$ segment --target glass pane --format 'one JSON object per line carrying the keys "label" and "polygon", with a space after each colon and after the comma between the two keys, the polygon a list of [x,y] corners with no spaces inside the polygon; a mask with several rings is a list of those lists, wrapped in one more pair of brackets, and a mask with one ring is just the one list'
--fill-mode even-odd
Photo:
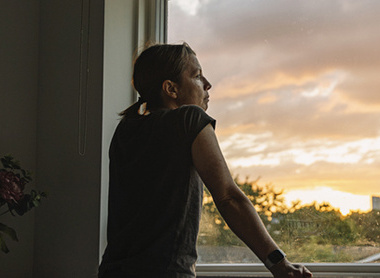
{"label": "glass pane", "polygon": [[[208,113],[217,120],[217,134],[227,162],[238,185],[251,199],[272,235],[293,261],[314,262],[380,262],[380,77],[380,1],[327,0],[323,1],[185,0],[169,0],[169,43],[187,42],[196,52],[206,76],[212,84]],[[218,213],[209,194],[205,192],[204,207],[199,244],[199,263],[250,263],[258,261],[232,233]]]}

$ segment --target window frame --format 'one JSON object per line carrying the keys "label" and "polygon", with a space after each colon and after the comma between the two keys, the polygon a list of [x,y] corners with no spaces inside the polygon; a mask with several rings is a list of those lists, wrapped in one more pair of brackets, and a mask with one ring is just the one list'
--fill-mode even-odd
{"label": "window frame", "polygon": [[[305,263],[304,265],[315,275],[325,275],[323,276],[334,275],[345,276],[350,275],[351,277],[372,276],[380,276],[380,264],[376,263],[326,263]],[[229,277],[244,277],[251,276],[271,277],[270,273],[263,264],[243,264],[233,263],[231,264],[198,264],[196,267],[197,276],[208,277],[208,276]]]}

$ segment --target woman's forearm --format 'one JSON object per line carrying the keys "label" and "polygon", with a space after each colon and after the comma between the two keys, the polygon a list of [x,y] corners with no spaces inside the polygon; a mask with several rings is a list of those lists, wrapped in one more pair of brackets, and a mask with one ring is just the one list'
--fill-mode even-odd
{"label": "woman's forearm", "polygon": [[235,185],[235,189],[224,198],[220,200],[215,200],[216,205],[223,218],[224,218],[231,230],[255,253],[261,261],[265,261],[269,253],[279,248],[269,234],[265,227],[256,210],[248,198]]}

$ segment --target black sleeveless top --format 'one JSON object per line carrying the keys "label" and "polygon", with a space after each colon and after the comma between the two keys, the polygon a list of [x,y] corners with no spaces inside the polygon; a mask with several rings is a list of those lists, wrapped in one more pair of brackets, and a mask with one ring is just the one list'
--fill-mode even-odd
{"label": "black sleeveless top", "polygon": [[187,105],[174,110],[164,110],[156,111],[146,116],[137,115],[133,117],[123,118],[119,124],[113,137],[109,151],[110,163],[109,202],[107,234],[108,244],[99,271],[99,277],[108,270],[117,269],[121,272],[134,277],[195,277],[195,263],[197,258],[196,243],[198,233],[203,193],[203,185],[192,163],[191,148],[193,141],[201,130],[210,123],[215,127],[215,120],[210,117],[199,106]]}

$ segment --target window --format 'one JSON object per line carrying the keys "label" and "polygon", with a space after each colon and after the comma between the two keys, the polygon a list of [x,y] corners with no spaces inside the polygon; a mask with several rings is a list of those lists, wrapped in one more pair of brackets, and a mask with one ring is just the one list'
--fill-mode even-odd
{"label": "window", "polygon": [[[217,119],[217,134],[226,159],[237,182],[246,193],[250,194],[271,234],[286,252],[290,260],[319,264],[312,266],[320,271],[380,273],[380,213],[379,209],[380,151],[380,83],[377,75],[380,69],[380,35],[378,31],[380,6],[379,1],[295,1],[211,0],[201,1],[169,0],[168,43],[186,41],[195,50],[206,75],[213,85],[208,113]],[[235,264],[259,262],[234,236],[217,213],[206,191],[204,211],[199,241],[200,269],[213,269],[215,263]],[[226,265],[223,273],[245,273],[241,265]],[[220,264],[215,273],[221,270]]]}

